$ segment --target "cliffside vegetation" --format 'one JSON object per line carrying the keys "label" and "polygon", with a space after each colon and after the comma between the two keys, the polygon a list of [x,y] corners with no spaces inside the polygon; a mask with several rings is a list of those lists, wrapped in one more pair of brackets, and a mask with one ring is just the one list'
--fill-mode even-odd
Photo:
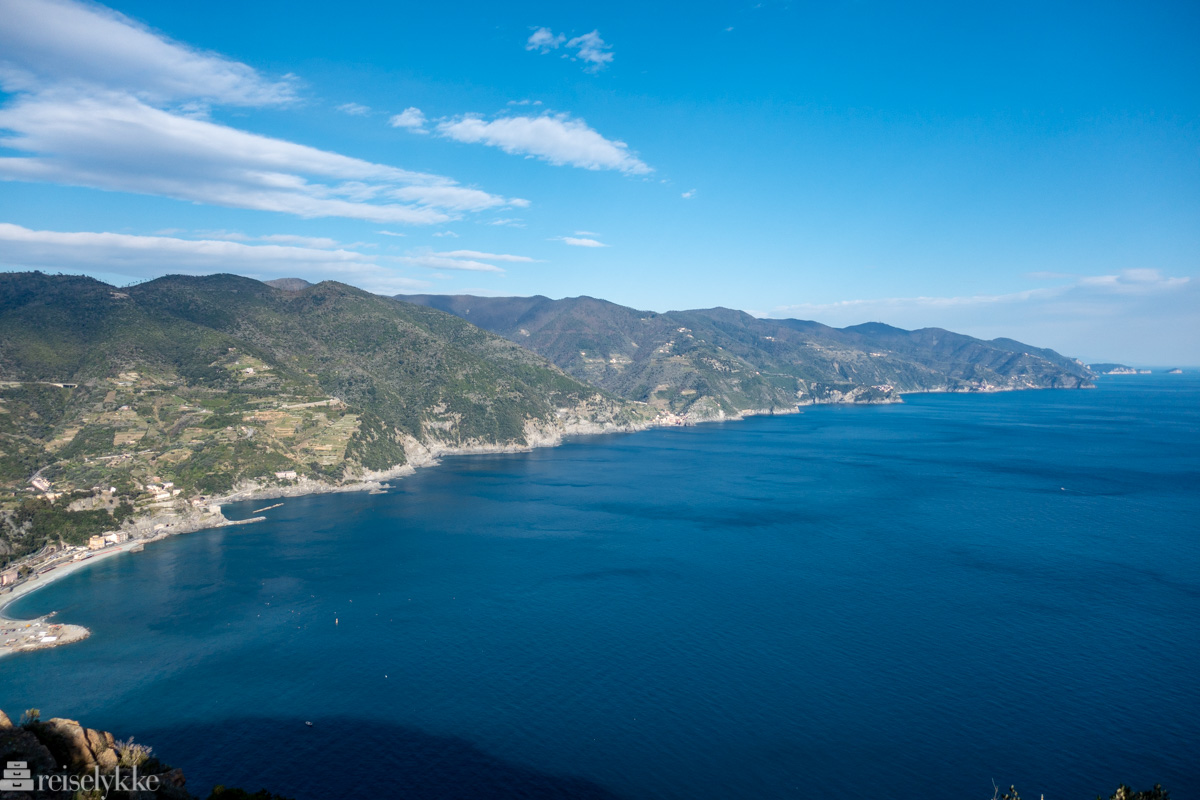
{"label": "cliffside vegetation", "polygon": [[810,402],[888,402],[904,391],[981,391],[1030,388],[1073,388],[1090,385],[1092,374],[1085,365],[1056,353],[1007,339],[985,341],[939,329],[907,331],[873,322],[840,330],[808,321],[759,319],[743,312],[720,308],[662,313],[640,311],[587,297],[553,300],[544,297],[490,298],[467,296],[400,295],[398,299],[447,311],[545,356],[573,376],[629,399],[651,403],[671,412],[707,416],[753,410],[784,410]]}
{"label": "cliffside vegetation", "polygon": [[122,290],[87,277],[0,273],[0,565],[58,539],[78,545],[139,509],[166,508],[228,492],[242,481],[285,482],[306,478],[338,483],[405,464],[410,447],[521,446],[533,431],[555,431],[571,420],[619,426],[641,422],[653,413],[574,379],[541,357],[451,315],[329,282],[289,291],[237,276],[167,277]]}

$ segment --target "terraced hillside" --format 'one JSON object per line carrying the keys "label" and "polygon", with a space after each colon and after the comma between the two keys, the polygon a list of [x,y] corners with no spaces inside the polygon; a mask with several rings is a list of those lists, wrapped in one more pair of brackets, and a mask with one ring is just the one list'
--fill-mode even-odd
{"label": "terraced hillside", "polygon": [[76,543],[141,509],[168,508],[229,491],[242,482],[285,483],[307,478],[337,484],[405,464],[414,454],[451,448],[520,446],[571,430],[640,425],[654,413],[579,382],[539,356],[441,311],[402,303],[329,281],[290,292],[237,276],[168,277],[121,290],[89,278],[28,273],[0,273],[0,515],[0,563],[64,534]]}
{"label": "terraced hillside", "polygon": [[720,308],[662,313],[640,311],[587,297],[553,300],[544,297],[490,298],[467,296],[401,295],[397,299],[450,312],[543,355],[575,377],[631,400],[648,402],[672,412],[702,418],[759,410],[784,411],[800,404],[826,402],[892,402],[904,391],[988,391],[1031,388],[1076,388],[1090,385],[1092,373],[1080,362],[1008,339],[985,341],[935,328],[907,331],[876,323],[838,329],[807,321],[758,319],[740,311]]}

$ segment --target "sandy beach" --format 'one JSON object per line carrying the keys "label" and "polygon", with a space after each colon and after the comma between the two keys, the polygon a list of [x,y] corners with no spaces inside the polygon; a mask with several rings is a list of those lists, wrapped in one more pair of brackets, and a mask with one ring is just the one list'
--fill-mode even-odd
{"label": "sandy beach", "polygon": [[140,541],[132,541],[99,551],[89,557],[59,566],[0,595],[0,658],[14,653],[48,648],[72,643],[87,638],[91,632],[84,626],[56,623],[52,621],[53,613],[32,619],[16,619],[4,613],[7,608],[17,600],[64,577],[101,561],[130,551],[145,543]]}
{"label": "sandy beach", "polygon": [[16,621],[4,613],[8,606],[20,598],[79,570],[122,553],[126,553],[146,542],[139,540],[131,540],[120,545],[115,545],[98,551],[86,558],[59,566],[31,580],[27,580],[14,588],[0,595],[0,621]]}

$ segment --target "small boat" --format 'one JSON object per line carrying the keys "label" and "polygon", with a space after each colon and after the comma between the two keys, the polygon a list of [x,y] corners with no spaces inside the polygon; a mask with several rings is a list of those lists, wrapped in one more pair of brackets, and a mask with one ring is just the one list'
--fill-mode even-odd
{"label": "small boat", "polygon": [[310,721],[306,721],[305,724],[306,726],[311,727],[313,726],[313,723]]}

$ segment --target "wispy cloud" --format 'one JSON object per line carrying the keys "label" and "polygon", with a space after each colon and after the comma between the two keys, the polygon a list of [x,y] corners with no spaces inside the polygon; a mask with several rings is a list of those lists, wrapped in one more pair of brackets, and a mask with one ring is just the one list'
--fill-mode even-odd
{"label": "wispy cloud", "polygon": [[589,63],[588,70],[597,71],[603,68],[613,60],[614,56],[610,45],[603,41],[596,29],[591,32],[574,38],[567,42],[567,48],[576,48],[578,58]]}
{"label": "wispy cloud", "polygon": [[403,237],[407,235],[401,232],[397,232],[385,230],[379,230],[375,232],[378,234],[394,237]]}
{"label": "wispy cloud", "polygon": [[502,226],[522,228],[525,227],[524,221],[518,218],[501,218],[489,221],[486,224],[494,226]]}
{"label": "wispy cloud", "polygon": [[[344,246],[339,242],[331,238],[286,234],[273,234],[253,236],[238,232],[218,231],[198,231],[197,233],[201,238],[227,241],[250,242],[254,241],[275,244],[289,245],[317,249],[334,249]],[[182,231],[173,231],[177,233]]]}
{"label": "wispy cloud", "polygon": [[492,261],[535,263],[537,259],[525,256],[506,254],[497,254],[471,250],[453,250],[455,251],[437,252],[432,255],[450,258],[460,258],[481,259]]}
{"label": "wispy cloud", "polygon": [[12,268],[100,271],[138,278],[155,277],[162,274],[167,264],[172,272],[188,274],[208,274],[216,271],[233,272],[263,279],[278,277],[302,277],[315,281],[334,279],[360,286],[370,291],[391,292],[406,288],[424,288],[428,282],[407,277],[379,263],[377,257],[342,248],[334,249],[275,244],[250,244],[226,240],[205,239],[193,240],[162,236],[146,236],[107,232],[71,232],[35,230],[8,223],[0,223],[0,264]]}
{"label": "wispy cloud", "polygon": [[414,133],[427,134],[428,130],[425,128],[426,122],[425,116],[419,108],[413,107],[409,107],[402,112],[390,118],[389,123],[392,127],[404,128]]}
{"label": "wispy cloud", "polygon": [[1145,361],[1132,349],[1137,338],[1161,341],[1163,362],[1182,357],[1200,362],[1200,316],[1194,313],[1200,305],[1200,283],[1187,276],[1167,276],[1157,269],[1131,269],[1109,274],[1064,276],[1068,282],[1005,293],[956,296],[925,296],[864,299],[780,306],[771,310],[768,316],[809,318],[837,326],[879,321],[907,328],[942,327],[985,338],[1008,337],[1037,342],[1072,355],[1103,360]]}
{"label": "wispy cloud", "polygon": [[216,205],[289,213],[303,217],[345,217],[380,222],[433,224],[450,220],[453,212],[526,204],[456,185],[449,179],[378,164],[155,109],[132,97],[119,95],[89,96],[56,92],[22,97],[0,111],[0,126],[16,133],[0,139],[0,145],[35,155],[0,157],[0,178],[51,182],[163,196]]}
{"label": "wispy cloud", "polygon": [[0,157],[0,179],[44,182],[153,195],[220,206],[287,213],[303,217],[341,217],[388,223],[437,224],[483,209],[528,205],[526,201],[459,185],[453,179],[370,162],[210,122],[205,112],[209,103],[249,106],[285,105],[296,100],[294,79],[268,80],[246,65],[174,42],[103,6],[60,0],[0,0],[0,88],[14,95],[0,111],[0,146],[19,153]]}
{"label": "wispy cloud", "polygon": [[569,39],[565,34],[556,34],[548,27],[539,27],[527,39],[525,49],[545,54],[565,46],[566,50],[575,50],[574,56],[568,53],[563,57],[585,61],[585,70],[593,72],[599,71],[613,61],[614,56],[611,50],[611,46],[602,39],[597,30]]}
{"label": "wispy cloud", "polygon": [[440,121],[435,128],[439,135],[461,142],[483,144],[499,148],[505,152],[543,160],[555,165],[568,165],[593,170],[616,170],[627,174],[638,175],[649,173],[653,170],[633,153],[625,142],[607,139],[584,122],[564,113],[535,116],[505,116],[488,121],[479,115],[470,114]]}
{"label": "wispy cloud", "polygon": [[696,189],[691,189],[680,194],[683,199],[689,199],[693,198],[696,194]]}
{"label": "wispy cloud", "polygon": [[458,234],[452,231],[446,230],[442,231],[435,232],[431,235],[436,238],[458,238]]}
{"label": "wispy cloud", "polygon": [[843,317],[847,311],[861,318],[863,314],[885,313],[889,310],[910,311],[920,309],[971,308],[1052,300],[1083,294],[1098,296],[1146,296],[1184,287],[1192,281],[1189,277],[1165,277],[1157,269],[1131,269],[1115,274],[1095,276],[1075,276],[1072,282],[1064,285],[1038,288],[1003,294],[956,296],[925,296],[850,300],[819,304],[797,304],[778,307],[772,312],[773,316],[796,313],[835,313]]}
{"label": "wispy cloud", "polygon": [[539,27],[531,34],[526,43],[525,49],[531,51],[538,51],[544,53],[557,48],[565,42],[567,37],[562,34],[554,34],[552,30],[546,27]]}
{"label": "wispy cloud", "polygon": [[426,248],[420,248],[409,252],[406,256],[390,257],[390,260],[406,265],[431,269],[441,269],[461,271],[486,272],[501,273],[505,271],[496,265],[480,261],[474,258],[465,258],[453,257],[447,254],[436,253]]}
{"label": "wispy cloud", "polygon": [[337,106],[337,110],[352,116],[365,116],[371,113],[370,107],[356,103],[352,102]]}
{"label": "wispy cloud", "polygon": [[592,238],[582,238],[576,237],[565,236],[552,238],[552,241],[560,241],[570,246],[594,248],[600,248],[610,246]]}
{"label": "wispy cloud", "polygon": [[0,80],[6,91],[31,92],[66,86],[129,92],[147,102],[205,101],[229,105],[252,106],[288,104],[296,99],[294,78],[268,79],[247,65],[173,41],[119,13],[96,4],[57,0],[3,0],[0,4]]}

